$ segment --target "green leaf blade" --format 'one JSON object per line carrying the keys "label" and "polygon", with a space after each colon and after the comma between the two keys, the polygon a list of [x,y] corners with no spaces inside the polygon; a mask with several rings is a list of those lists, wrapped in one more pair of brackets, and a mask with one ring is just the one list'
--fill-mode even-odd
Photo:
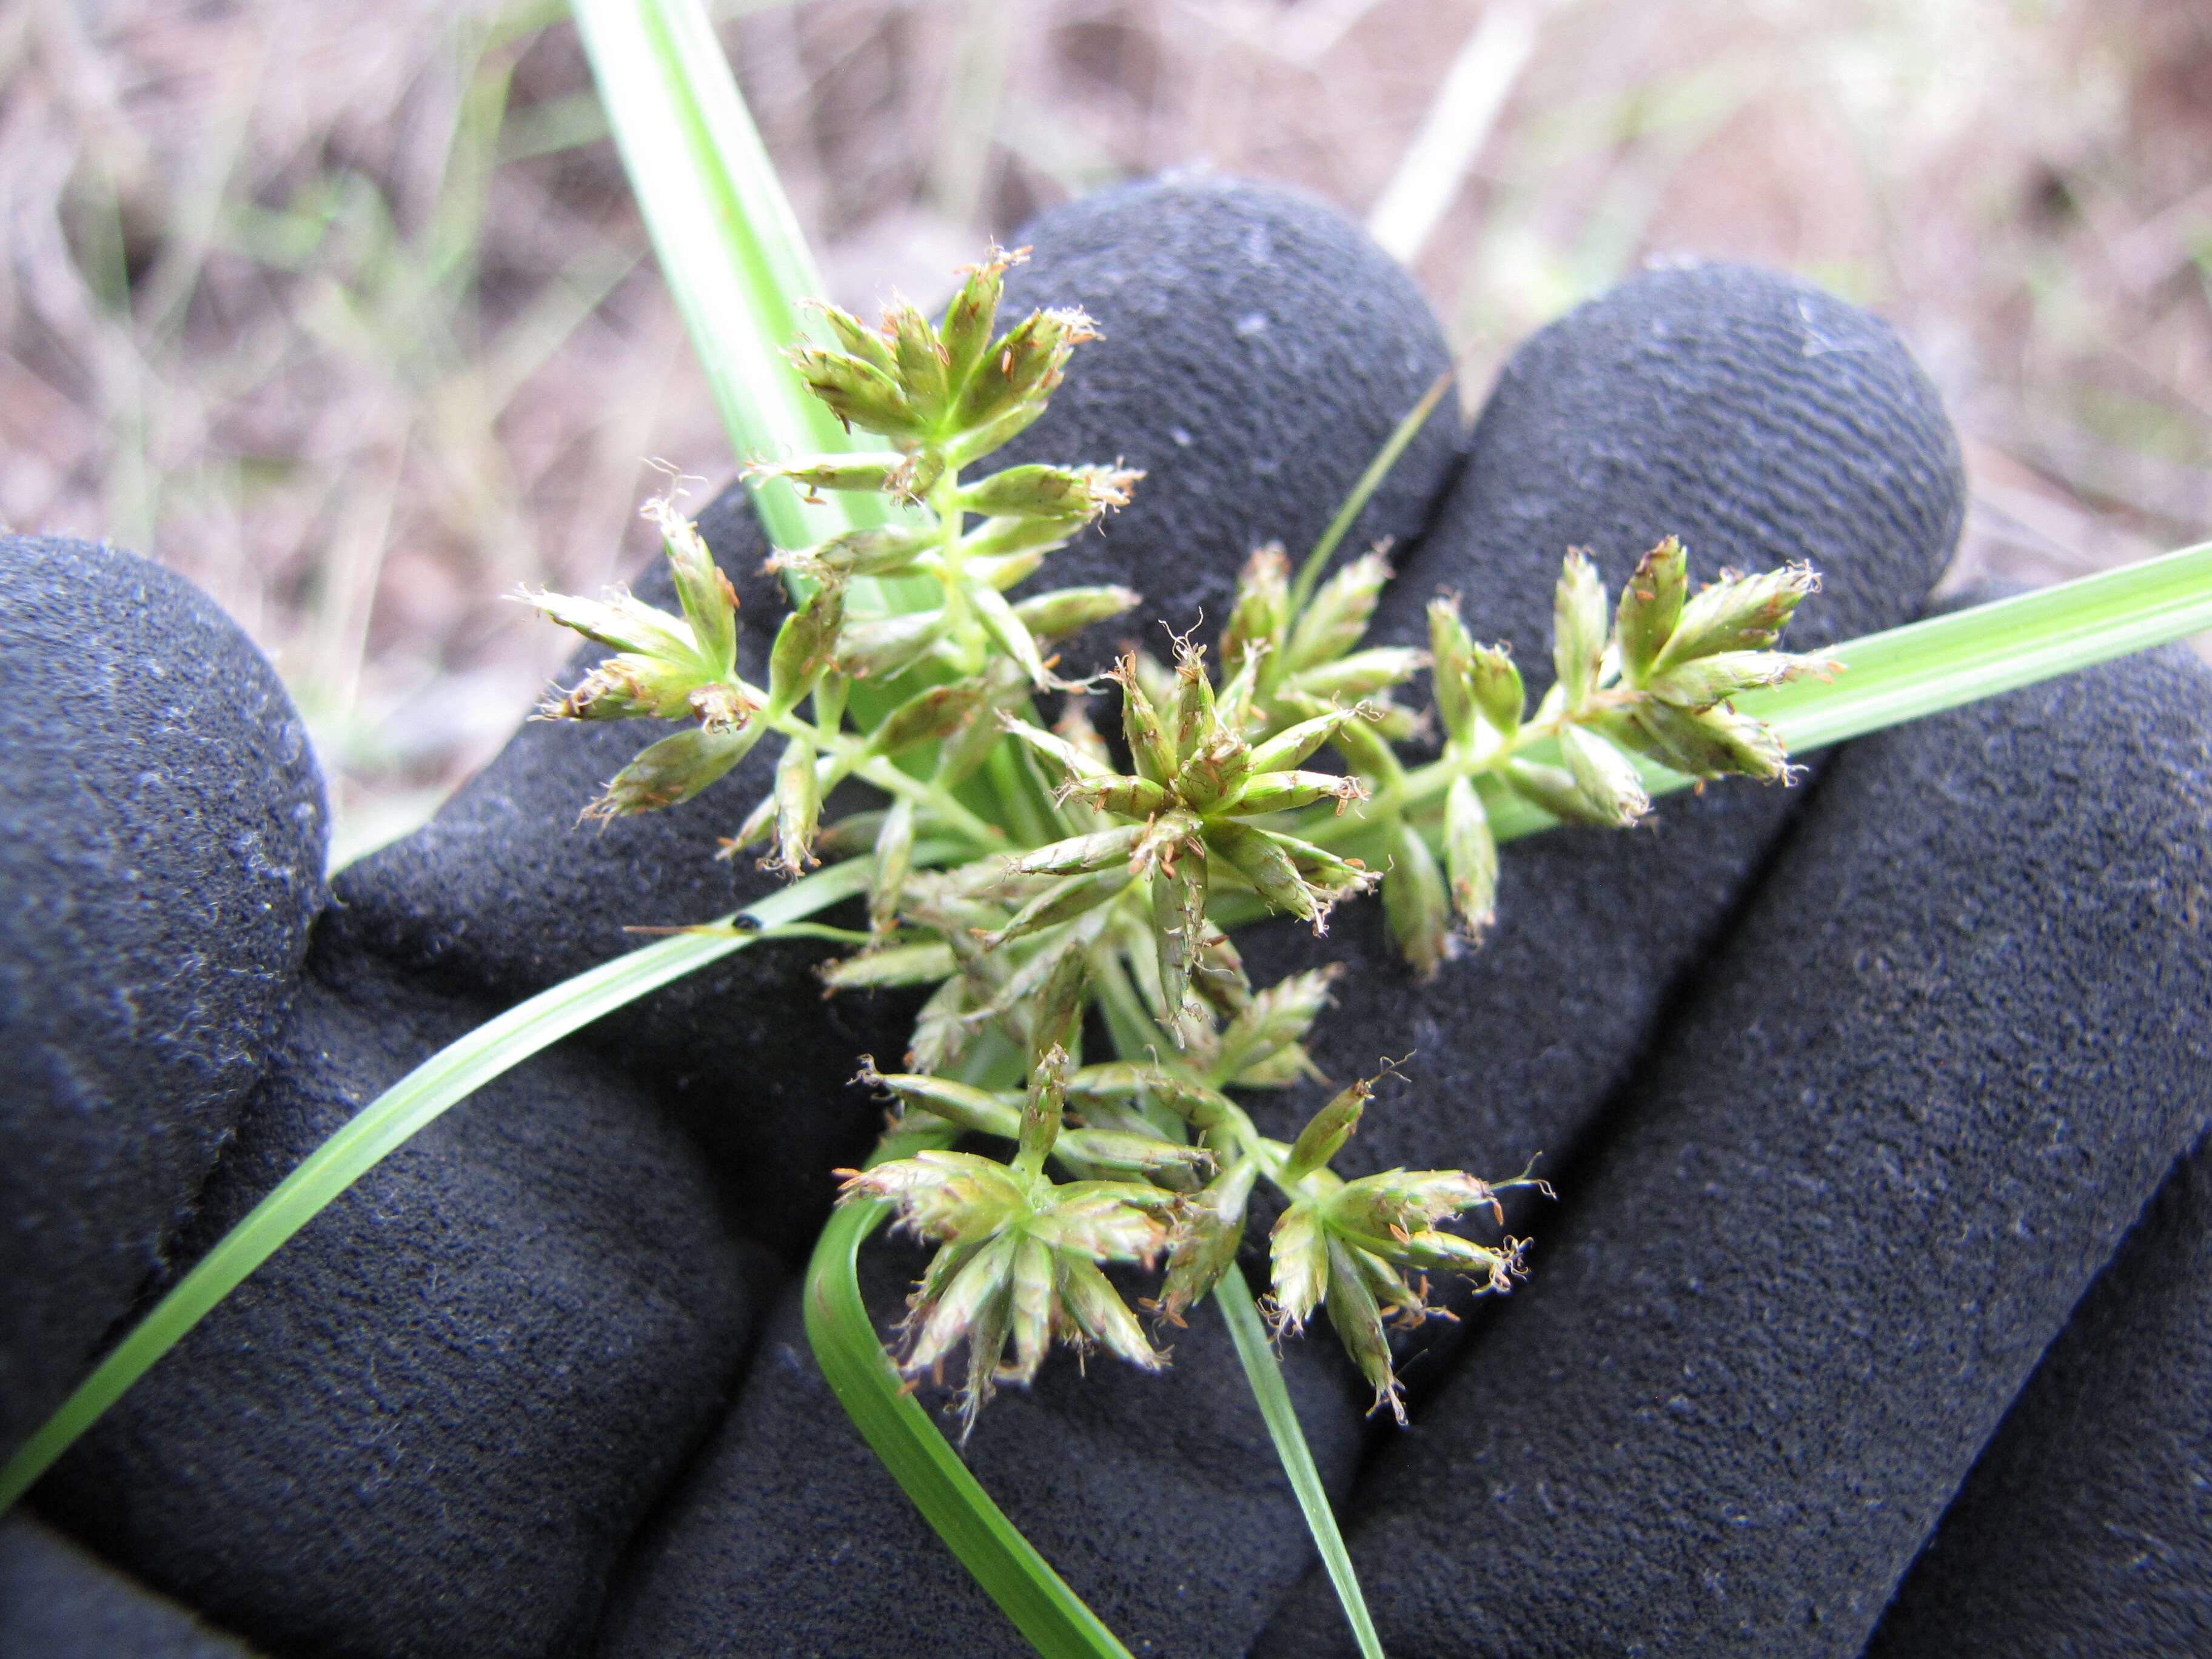
{"label": "green leaf blade", "polygon": [[[574,0],[573,10],[611,130],[667,284],[702,364],[732,444],[741,461],[848,448],[849,440],[827,410],[805,392],[781,351],[805,333],[796,298],[823,291],[794,219],[702,10],[690,0]],[[775,545],[795,549],[883,519],[869,500],[834,497],[810,503],[787,480],[764,477],[755,483],[756,506]]]}
{"label": "green leaf blade", "polygon": [[[840,864],[770,895],[743,913],[760,924],[760,933],[679,935],[626,954],[541,993],[444,1048],[367,1105],[295,1169],[178,1282],[0,1469],[0,1514],[4,1514],[147,1370],[177,1345],[234,1288],[368,1170],[476,1090],[586,1024],[767,935],[866,890],[870,860]],[[942,857],[944,849],[932,845],[916,854]]]}
{"label": "green leaf blade", "polygon": [[1832,683],[1808,679],[1743,695],[1735,706],[1774,725],[1792,752],[1809,750],[2146,649],[2212,628],[2212,542],[2050,587],[2041,588],[1846,642],[1832,653],[1844,665]]}
{"label": "green leaf blade", "polygon": [[1306,1523],[1364,1659],[1384,1659],[1384,1653],[1356,1575],[1256,1305],[1240,1267],[1232,1263],[1214,1290],[1251,1389],[1274,1442],[1278,1457],[1291,1480]]}
{"label": "green leaf blade", "polygon": [[835,1214],[822,1235],[807,1268],[803,1308],[809,1343],[830,1386],[866,1442],[927,1522],[1043,1659],[1131,1659],[1128,1651],[1024,1538],[978,1484],[924,1408],[906,1390],[870,1319],[857,1279],[859,1246],[888,1215],[887,1206],[870,1201],[846,1205]]}

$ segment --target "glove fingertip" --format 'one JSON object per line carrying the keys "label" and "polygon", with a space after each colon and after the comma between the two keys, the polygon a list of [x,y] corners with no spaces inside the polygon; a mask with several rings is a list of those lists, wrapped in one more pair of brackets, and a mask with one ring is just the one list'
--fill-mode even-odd
{"label": "glove fingertip", "polygon": [[183,579],[121,550],[61,538],[0,538],[0,1452],[12,1447],[61,1401],[162,1257],[257,1078],[296,983],[311,921],[324,902],[327,816],[321,780],[301,722],[273,668],[211,598]]}

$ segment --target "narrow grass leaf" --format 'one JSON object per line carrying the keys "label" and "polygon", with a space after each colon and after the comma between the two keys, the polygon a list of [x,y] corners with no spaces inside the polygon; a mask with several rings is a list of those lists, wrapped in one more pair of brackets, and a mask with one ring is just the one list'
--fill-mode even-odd
{"label": "narrow grass leaf", "polygon": [[[1827,652],[1843,665],[1832,680],[1809,678],[1743,695],[1734,705],[1775,726],[1792,756],[1804,753],[2212,629],[2212,542],[1847,641]],[[1556,826],[1556,819],[1503,791],[1485,795],[1501,842]],[[1638,769],[1653,795],[1687,788],[1692,780],[1638,757]]]}
{"label": "narrow grass leaf", "polygon": [[1832,684],[1809,679],[1745,694],[1736,707],[1777,726],[1791,752],[1808,750],[1996,695],[2212,629],[2212,542],[1945,615],[1845,643],[1831,653],[1845,665]]}
{"label": "narrow grass leaf", "polygon": [[1457,372],[1449,368],[1438,376],[1396,426],[1357,481],[1302,565],[1290,599],[1287,613],[1294,617],[1303,611],[1331,556],[1376,491],[1437,408]]}
{"label": "narrow grass leaf", "polygon": [[[734,448],[743,460],[847,449],[850,443],[838,422],[802,386],[782,350],[806,333],[798,301],[824,291],[790,208],[699,0],[574,0],[573,9],[611,129],[669,289],[706,373]],[[787,481],[769,477],[755,483],[755,502],[771,540],[781,548],[799,548],[880,520],[872,497],[834,495],[810,503]]]}
{"label": "narrow grass leaf", "polygon": [[[838,865],[771,894],[743,913],[758,929],[722,935],[685,933],[633,951],[543,992],[446,1047],[359,1111],[259,1202],[169,1291],[0,1470],[0,1514],[10,1508],[145,1370],[178,1344],[220,1301],[360,1176],[477,1088],[592,1020],[781,928],[865,890],[871,861],[863,858]],[[940,860],[949,849],[934,845],[916,852]]]}
{"label": "narrow grass leaf", "polygon": [[1214,1291],[1251,1389],[1274,1443],[1279,1459],[1288,1475],[1310,1531],[1364,1659],[1384,1659],[1382,1649],[1310,1449],[1304,1438],[1267,1331],[1241,1269],[1232,1263]]}
{"label": "narrow grass leaf", "polygon": [[890,1212],[880,1201],[846,1205],[834,1215],[819,1239],[807,1270],[803,1310],[810,1345],[825,1378],[857,1428],[921,1514],[1043,1659],[1131,1659],[1126,1649],[1006,1517],[970,1474],[924,1407],[908,1393],[869,1316],[857,1279],[857,1249]]}

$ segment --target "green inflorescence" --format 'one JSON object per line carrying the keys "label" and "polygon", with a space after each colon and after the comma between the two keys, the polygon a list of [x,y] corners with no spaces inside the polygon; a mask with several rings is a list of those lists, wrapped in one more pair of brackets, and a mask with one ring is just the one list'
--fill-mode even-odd
{"label": "green inflorescence", "polygon": [[[1053,642],[1131,611],[1139,596],[1112,585],[1006,597],[1076,532],[1127,500],[1140,475],[1113,465],[1019,465],[965,480],[963,473],[1038,418],[1091,324],[1078,311],[1042,309],[997,331],[1002,277],[1017,256],[992,250],[937,320],[896,303],[878,328],[825,307],[840,350],[805,346],[791,355],[807,386],[848,426],[882,436],[881,452],[794,458],[758,468],[810,489],[877,491],[903,516],[775,557],[801,599],[778,629],[762,686],[738,673],[737,598],[693,526],[668,502],[655,503],[682,615],[619,594],[599,601],[534,594],[533,604],[615,653],[542,711],[557,719],[680,718],[689,724],[639,754],[586,810],[607,817],[672,805],[717,781],[770,732],[783,740],[772,785],[725,844],[793,876],[823,859],[867,859],[868,944],[823,969],[830,988],[927,987],[902,1071],[860,1073],[898,1104],[890,1131],[924,1148],[845,1175],[844,1197],[883,1199],[938,1252],[911,1299],[898,1359],[908,1375],[933,1374],[965,1346],[959,1409],[968,1424],[1000,1382],[1027,1382],[1055,1340],[1156,1369],[1166,1358],[1102,1268],[1121,1261],[1165,1267],[1151,1314],[1180,1325],[1235,1261],[1251,1198],[1263,1179],[1284,1201],[1270,1241],[1273,1319],[1288,1332],[1322,1310],[1383,1405],[1402,1415],[1385,1325],[1426,1318],[1431,1274],[1506,1291],[1522,1270],[1522,1242],[1479,1243],[1447,1226],[1534,1177],[1492,1183],[1460,1170],[1392,1170],[1348,1180],[1329,1166],[1355,1131],[1377,1078],[1339,1091],[1288,1145],[1262,1134],[1236,1096],[1319,1077],[1305,1044],[1335,969],[1252,986],[1221,916],[1281,912],[1323,931],[1334,905],[1379,886],[1392,935],[1417,974],[1430,975],[1492,922],[1499,872],[1490,811],[1509,796],[1569,821],[1626,827],[1650,811],[1638,757],[1694,777],[1789,778],[1781,743],[1729,699],[1832,665],[1771,647],[1815,578],[1801,567],[1690,586],[1685,549],[1672,538],[1646,554],[1613,604],[1584,553],[1567,554],[1555,600],[1554,685],[1532,712],[1510,654],[1474,641],[1452,597],[1431,605],[1429,649],[1363,644],[1390,568],[1380,548],[1348,561],[1301,605],[1278,546],[1251,556],[1217,652],[1178,639],[1168,663],[1132,646],[1097,681],[1061,678]],[[1438,752],[1410,769],[1399,751],[1423,722],[1392,694],[1430,671]],[[898,611],[861,610],[862,577],[924,584],[927,602]],[[823,823],[824,801],[848,778],[876,786],[884,803]],[[1110,685],[1118,702],[1118,751],[1091,722],[1089,695]],[[1006,1158],[952,1147],[962,1134],[1012,1145]],[[1113,1057],[1085,1057],[1086,1032],[1102,1029]],[[1034,698],[1063,698],[1048,728]],[[855,688],[884,713],[855,719]]]}

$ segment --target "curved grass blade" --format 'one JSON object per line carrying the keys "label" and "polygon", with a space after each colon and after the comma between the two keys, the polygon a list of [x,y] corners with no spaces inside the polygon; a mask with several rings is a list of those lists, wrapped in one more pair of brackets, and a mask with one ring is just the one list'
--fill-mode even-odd
{"label": "curved grass blade", "polygon": [[[975,1481],[941,1431],[909,1393],[886,1354],[861,1297],[857,1279],[857,1249],[888,1215],[887,1206],[873,1201],[847,1206],[834,1216],[809,1261],[804,1308],[810,1344],[832,1389],[870,1445],[926,1518],[1030,1642],[1048,1659],[1103,1659],[1127,1651],[1067,1587]],[[1240,1270],[1232,1267],[1215,1291],[1249,1384],[1364,1659],[1383,1659],[1382,1650],[1257,1309]],[[887,1146],[877,1158],[905,1154]]]}
{"label": "curved grass blade", "polygon": [[[855,441],[804,386],[783,353],[788,344],[817,334],[801,302],[826,292],[795,216],[699,0],[571,0],[603,106],[664,276],[714,392],[732,447],[741,462],[850,449]],[[829,491],[810,500],[787,480],[762,477],[752,482],[754,504],[771,543],[797,550],[846,531],[883,524],[891,514],[879,495]],[[925,578],[853,579],[846,607],[852,617],[889,615],[934,603],[937,588]],[[854,699],[855,710],[871,710],[878,694],[863,687]],[[793,571],[786,580],[801,598],[809,580]]]}
{"label": "curved grass blade", "polygon": [[[580,1027],[660,987],[866,890],[872,860],[843,862],[773,893],[742,914],[759,924],[759,931],[720,935],[687,933],[635,951],[543,992],[448,1045],[359,1111],[259,1202],[143,1319],[0,1470],[0,1514],[4,1514],[145,1370],[174,1346],[228,1293],[357,1178],[475,1090]],[[942,860],[947,849],[933,846],[915,853]]]}
{"label": "curved grass blade", "polygon": [[1291,1480],[1307,1524],[1364,1659],[1384,1659],[1383,1650],[1309,1447],[1305,1441],[1272,1345],[1241,1267],[1232,1263],[1214,1291],[1253,1393],[1273,1438],[1280,1462]]}
{"label": "curved grass blade", "polygon": [[[859,1247],[890,1212],[881,1201],[847,1204],[835,1213],[816,1245],[805,1280],[804,1315],[810,1344],[829,1385],[871,1447],[933,1528],[1043,1659],[1132,1659],[1126,1649],[1018,1530],[978,1484],[921,1405],[907,1392],[875,1329],[858,1286],[856,1258]],[[878,1157],[900,1155],[887,1146]]]}

